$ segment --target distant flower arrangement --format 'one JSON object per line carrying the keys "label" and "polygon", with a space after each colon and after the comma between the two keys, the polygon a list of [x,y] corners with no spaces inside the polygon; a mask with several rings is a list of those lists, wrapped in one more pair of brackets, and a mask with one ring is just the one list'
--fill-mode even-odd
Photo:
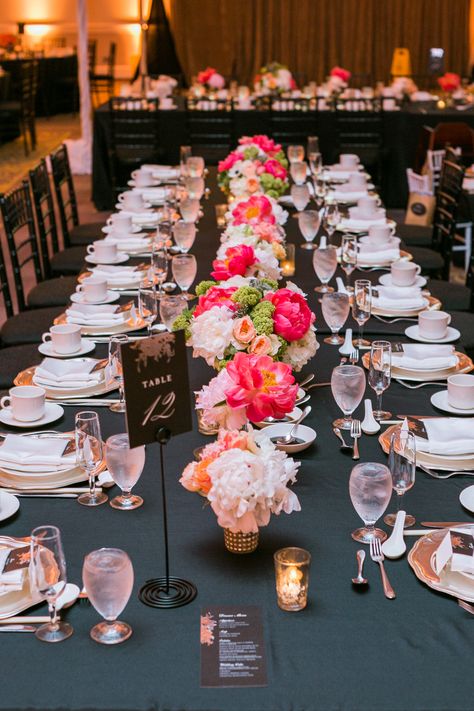
{"label": "distant flower arrangement", "polygon": [[458,90],[461,86],[461,78],[458,74],[454,73],[446,72],[444,75],[438,78],[438,84],[443,91],[447,93],[452,93]]}
{"label": "distant flower arrangement", "polygon": [[259,72],[254,76],[254,87],[256,91],[262,94],[281,94],[296,89],[297,85],[289,69],[284,65],[277,62],[272,62],[262,67]]}
{"label": "distant flower arrangement", "polygon": [[14,51],[15,47],[20,44],[19,39],[16,35],[9,33],[4,34],[0,34],[0,49],[3,49],[7,51]]}
{"label": "distant flower arrangement", "polygon": [[225,87],[225,79],[215,68],[211,67],[207,67],[207,68],[199,72],[197,76],[197,82],[203,86],[207,89],[221,90]]}
{"label": "distant flower arrangement", "polygon": [[331,69],[330,73],[330,77],[338,79],[343,83],[347,85],[351,77],[351,72],[348,70],[338,66],[336,66]]}
{"label": "distant flower arrangement", "polygon": [[236,197],[251,195],[258,192],[262,192],[276,198],[287,192],[289,185],[288,181],[287,160],[281,146],[265,135],[257,135],[250,137],[244,137],[239,140],[239,146],[218,164],[218,184],[223,191]]}
{"label": "distant flower arrangement", "polygon": [[236,199],[232,202],[226,215],[229,225],[239,226],[240,225],[248,225],[253,228],[257,228],[263,224],[272,225],[284,225],[288,217],[288,212],[282,208],[277,201],[271,196],[267,195],[257,194],[248,198],[244,197]]}

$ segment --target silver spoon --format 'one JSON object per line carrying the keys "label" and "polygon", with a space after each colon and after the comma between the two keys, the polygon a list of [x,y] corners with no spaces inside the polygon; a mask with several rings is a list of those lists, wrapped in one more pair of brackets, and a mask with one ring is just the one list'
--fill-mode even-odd
{"label": "silver spoon", "polygon": [[315,374],[313,373],[305,377],[298,385],[300,388],[304,388],[304,386],[308,384],[315,378]]}
{"label": "silver spoon", "polygon": [[364,585],[368,583],[368,580],[362,576],[362,572],[363,566],[365,559],[365,555],[366,555],[364,550],[361,549],[356,552],[356,557],[358,565],[358,573],[356,578],[352,578],[352,583],[358,585]]}
{"label": "silver spoon", "polygon": [[288,434],[283,437],[278,438],[275,442],[275,444],[280,444],[287,445],[296,442],[295,434],[297,429],[299,425],[307,416],[311,411],[311,406],[307,406],[303,411],[300,417],[296,421],[293,426],[288,433]]}

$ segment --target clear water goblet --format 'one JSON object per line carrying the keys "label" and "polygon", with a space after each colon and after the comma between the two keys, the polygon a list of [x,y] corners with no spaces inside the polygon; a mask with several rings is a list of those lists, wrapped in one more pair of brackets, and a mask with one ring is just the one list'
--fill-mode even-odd
{"label": "clear water goblet", "polygon": [[82,468],[87,475],[89,483],[89,492],[81,494],[77,499],[78,503],[85,506],[98,506],[108,501],[107,495],[103,492],[96,491],[96,475],[103,462],[103,447],[99,417],[97,413],[92,411],[81,411],[75,415],[75,442],[76,460],[77,466]]}
{"label": "clear water goblet", "polygon": [[192,221],[188,221],[180,220],[175,223],[173,227],[173,234],[175,242],[182,254],[186,254],[190,250],[194,243],[196,235],[196,224]]}
{"label": "clear water goblet", "polygon": [[188,306],[186,298],[181,294],[177,295],[164,295],[160,302],[160,317],[169,332],[172,332],[174,322]]}
{"label": "clear water goblet", "polygon": [[343,234],[341,242],[341,267],[345,273],[347,278],[347,290],[352,292],[352,288],[350,285],[350,278],[357,265],[357,246],[358,248],[357,236],[353,234]]}
{"label": "clear water goblet", "polygon": [[321,282],[321,286],[315,287],[315,291],[321,293],[327,293],[335,290],[327,285],[334,275],[337,267],[337,252],[336,247],[329,245],[325,247],[320,247],[313,252],[313,265],[316,275]]}
{"label": "clear water goblet", "polygon": [[364,526],[352,532],[352,539],[362,543],[369,544],[373,539],[378,539],[382,542],[387,538],[387,534],[380,529],[375,528],[375,524],[385,511],[391,498],[392,482],[390,471],[387,466],[379,463],[369,462],[357,464],[352,470],[349,482],[349,491],[351,500],[355,510],[365,524]]}
{"label": "clear water goblet", "polygon": [[205,162],[203,157],[199,156],[189,156],[186,161],[187,172],[189,177],[202,177],[205,169]]}
{"label": "clear water goblet", "polygon": [[[401,500],[405,493],[414,486],[415,481],[416,461],[416,443],[415,436],[406,429],[400,427],[391,435],[388,465],[392,479],[392,486],[397,495],[397,509],[395,513],[387,514],[384,518],[384,522],[389,525],[394,527],[397,515],[401,508]],[[406,514],[404,528],[414,525],[416,521],[412,515]]]}
{"label": "clear water goblet", "polygon": [[168,256],[166,250],[162,249],[154,249],[151,258],[151,268],[153,280],[158,286],[157,298],[160,299],[163,294],[163,285],[167,278],[168,274]]}
{"label": "clear water goblet", "polygon": [[205,187],[205,183],[203,177],[188,177],[184,179],[184,186],[188,193],[189,198],[192,199],[201,200],[204,192]]}
{"label": "clear water goblet", "polygon": [[117,382],[119,389],[119,402],[111,405],[109,409],[114,412],[122,413],[126,412],[126,407],[124,395],[123,380],[123,373],[121,357],[121,345],[129,342],[127,334],[118,334],[110,338],[108,354],[109,359],[108,368],[110,377]]}
{"label": "clear water goblet", "polygon": [[295,207],[298,212],[304,211],[310,199],[310,195],[308,186],[306,183],[302,185],[292,185],[290,191],[291,197],[293,201]]}
{"label": "clear water goblet", "polygon": [[315,250],[317,246],[312,243],[317,234],[320,226],[320,216],[318,211],[312,210],[306,210],[298,213],[298,224],[305,241],[301,246],[302,249],[309,250]]}
{"label": "clear water goblet", "polygon": [[114,508],[122,510],[131,510],[142,506],[143,502],[142,497],[131,494],[132,489],[140,478],[145,464],[145,446],[130,448],[128,433],[120,433],[107,438],[105,445],[105,459],[109,473],[114,481],[122,490],[122,494],[113,498],[109,503]]}
{"label": "clear water goblet", "polygon": [[354,341],[354,345],[358,347],[370,346],[370,342],[363,338],[363,328],[365,323],[370,319],[372,303],[372,286],[370,280],[360,279],[355,281],[352,305],[352,315],[354,319],[358,324],[359,328],[358,338]]}
{"label": "clear water goblet", "polygon": [[191,146],[186,146],[182,145],[184,146],[180,146],[180,175],[182,179],[188,175],[187,169],[187,162],[188,158],[192,156],[192,150]]}
{"label": "clear water goblet", "polygon": [[320,176],[313,176],[312,178],[314,197],[317,207],[320,208],[324,205],[328,192],[328,187],[326,181]]}
{"label": "clear water goblet", "polygon": [[181,200],[179,207],[182,218],[185,223],[194,223],[198,220],[200,208],[200,204],[199,200],[187,197]]}
{"label": "clear water goblet", "polygon": [[312,176],[319,176],[322,170],[322,158],[321,153],[317,152],[312,152],[314,153],[309,153],[308,157],[309,163],[310,172]]}
{"label": "clear water goblet", "polygon": [[327,204],[325,209],[324,216],[324,225],[330,241],[340,221],[341,217],[337,203],[333,202]]}
{"label": "clear water goblet", "polygon": [[308,167],[306,161],[297,161],[291,163],[290,168],[290,174],[293,180],[296,185],[303,185],[306,180]]}
{"label": "clear water goblet", "polygon": [[345,341],[338,333],[348,318],[350,307],[349,298],[348,294],[337,292],[323,294],[322,301],[322,313],[324,318],[332,333],[332,336],[325,338],[324,342],[331,345],[340,345]]}
{"label": "clear water goblet", "polygon": [[138,298],[139,315],[146,323],[148,336],[152,336],[153,332],[152,327],[158,315],[158,300],[156,287],[154,283],[149,281],[140,283],[139,287]]}
{"label": "clear water goblet", "polygon": [[190,254],[181,254],[173,257],[172,260],[172,273],[175,281],[181,289],[183,297],[189,300],[195,298],[187,292],[194,281],[197,273],[197,262],[195,256]]}
{"label": "clear water goblet", "polygon": [[305,151],[304,146],[300,145],[289,145],[287,149],[287,154],[289,162],[291,163],[303,161],[305,156]]}
{"label": "clear water goblet", "polygon": [[370,387],[374,390],[377,395],[377,409],[373,412],[375,419],[379,420],[390,419],[392,413],[382,410],[382,396],[384,391],[390,386],[391,378],[391,345],[389,341],[372,341],[370,356],[369,375],[368,379]]}
{"label": "clear water goblet", "polygon": [[333,426],[343,430],[350,430],[352,422],[352,414],[359,405],[364,395],[366,386],[366,378],[363,368],[353,365],[342,365],[334,368],[331,377],[331,390],[335,401],[344,414],[344,418],[338,418],[332,422]]}

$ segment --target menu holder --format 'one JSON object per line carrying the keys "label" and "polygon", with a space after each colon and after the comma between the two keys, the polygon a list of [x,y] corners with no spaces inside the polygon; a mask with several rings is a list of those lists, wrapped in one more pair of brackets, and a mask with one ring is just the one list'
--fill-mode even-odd
{"label": "menu holder", "polygon": [[121,358],[126,406],[126,417],[130,446],[134,447],[158,442],[160,446],[160,466],[165,556],[165,575],[146,581],[139,591],[139,599],[148,606],[160,608],[173,608],[189,604],[197,596],[197,589],[190,581],[170,575],[166,488],[165,483],[164,450],[172,435],[180,434],[191,430],[192,426],[189,383],[185,342],[183,332],[161,334],[121,345]]}

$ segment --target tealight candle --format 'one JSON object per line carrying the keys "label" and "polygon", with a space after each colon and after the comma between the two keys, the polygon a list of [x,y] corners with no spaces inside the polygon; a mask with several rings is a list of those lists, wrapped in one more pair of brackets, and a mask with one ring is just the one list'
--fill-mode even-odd
{"label": "tealight candle", "polygon": [[298,611],[306,608],[309,582],[309,571],[311,556],[309,552],[303,549],[295,547],[290,547],[278,550],[274,555],[276,582],[277,601],[280,608],[286,611]]}
{"label": "tealight candle", "polygon": [[294,276],[295,272],[295,244],[287,244],[285,247],[286,254],[284,259],[280,262],[280,266],[282,271],[282,275],[288,277]]}
{"label": "tealight candle", "polygon": [[215,207],[216,220],[218,228],[222,229],[226,227],[226,220],[225,215],[228,208],[227,204],[216,204]]}

